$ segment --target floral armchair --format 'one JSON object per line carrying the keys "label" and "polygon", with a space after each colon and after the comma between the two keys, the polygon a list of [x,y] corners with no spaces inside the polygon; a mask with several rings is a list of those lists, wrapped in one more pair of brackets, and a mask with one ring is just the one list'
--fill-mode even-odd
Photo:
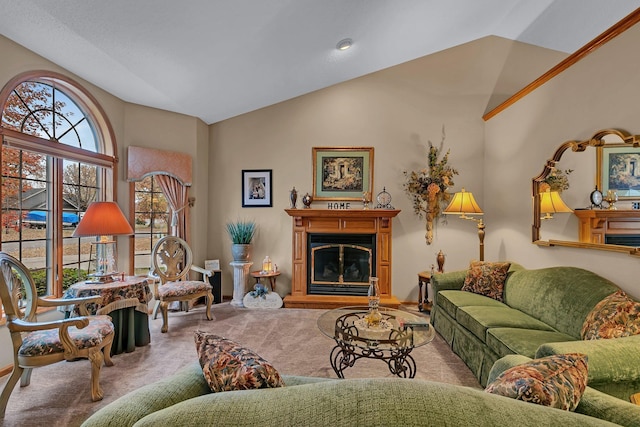
{"label": "floral armchair", "polygon": [[[193,255],[191,249],[183,239],[173,236],[166,236],[158,241],[153,248],[151,259],[152,267],[151,275],[160,278],[160,287],[156,281],[154,294],[158,302],[154,311],[154,319],[159,307],[163,317],[162,333],[166,333],[168,329],[168,311],[169,303],[191,301],[202,297],[206,297],[206,316],[208,320],[212,320],[211,307],[213,300],[212,287],[206,280],[214,274],[210,271],[193,265]],[[189,280],[187,276],[191,270],[203,274],[203,281]]]}
{"label": "floral armchair", "polygon": [[110,352],[114,334],[114,327],[109,316],[84,316],[67,319],[44,322],[39,322],[36,317],[37,311],[43,307],[53,307],[71,304],[80,304],[80,313],[87,314],[86,304],[99,300],[100,296],[71,299],[43,299],[38,296],[36,287],[29,271],[20,261],[4,252],[0,252],[0,299],[3,305],[8,329],[12,340],[14,361],[13,371],[0,395],[0,419],[3,419],[10,395],[19,378],[23,387],[29,385],[32,369],[65,360],[74,360],[80,358],[88,358],[91,363],[91,395],[93,402],[103,399],[103,392],[99,384],[99,377],[102,363],[112,367]]}

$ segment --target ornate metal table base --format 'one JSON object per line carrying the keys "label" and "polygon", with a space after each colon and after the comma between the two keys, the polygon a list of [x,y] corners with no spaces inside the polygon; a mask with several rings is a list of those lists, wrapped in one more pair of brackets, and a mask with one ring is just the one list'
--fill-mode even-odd
{"label": "ornate metal table base", "polygon": [[384,350],[373,348],[367,349],[355,346],[336,340],[337,345],[332,350],[330,356],[330,361],[331,365],[338,377],[344,379],[343,370],[349,367],[353,367],[356,361],[361,358],[377,359],[385,361],[391,373],[400,377],[407,378],[414,378],[416,373],[416,364],[414,359],[409,353],[412,351],[413,347],[391,350]]}

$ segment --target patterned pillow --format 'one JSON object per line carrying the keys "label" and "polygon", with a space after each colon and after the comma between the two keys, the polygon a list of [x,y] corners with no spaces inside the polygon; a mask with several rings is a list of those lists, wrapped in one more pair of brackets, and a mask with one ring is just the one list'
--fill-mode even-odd
{"label": "patterned pillow", "polygon": [[504,285],[508,271],[511,265],[509,262],[494,262],[472,261],[463,284],[462,290],[480,294],[497,300],[502,302]]}
{"label": "patterned pillow", "polygon": [[555,355],[533,360],[527,363],[515,366],[505,371],[486,387],[485,391],[491,393],[555,408],[572,411],[576,408],[586,387],[588,375],[587,356],[579,353],[571,353],[567,354]]}
{"label": "patterned pillow", "polygon": [[596,305],[592,311],[587,315],[581,331],[581,335],[584,340],[616,338],[633,335],[640,334],[640,303],[635,301],[629,297],[621,290],[618,291],[606,297]]}
{"label": "patterned pillow", "polygon": [[205,378],[210,388],[214,392],[237,390],[280,387],[285,385],[281,377],[274,367],[258,355],[234,342],[219,336],[200,331],[195,331],[195,342],[200,364]]}

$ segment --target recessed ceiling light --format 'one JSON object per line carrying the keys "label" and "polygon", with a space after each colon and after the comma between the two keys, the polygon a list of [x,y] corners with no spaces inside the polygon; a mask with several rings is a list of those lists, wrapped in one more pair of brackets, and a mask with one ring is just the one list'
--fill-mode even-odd
{"label": "recessed ceiling light", "polygon": [[349,37],[338,42],[336,46],[337,49],[343,51],[348,49],[352,46],[353,42]]}

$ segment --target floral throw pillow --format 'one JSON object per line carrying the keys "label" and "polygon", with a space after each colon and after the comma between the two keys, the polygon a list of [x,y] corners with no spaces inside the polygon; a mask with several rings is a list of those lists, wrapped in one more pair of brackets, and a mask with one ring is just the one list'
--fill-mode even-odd
{"label": "floral throw pillow", "polygon": [[195,342],[200,364],[203,370],[203,374],[210,388],[214,392],[237,390],[280,387],[286,385],[275,368],[260,356],[232,341],[219,336],[200,331],[195,331]]}
{"label": "floral throw pillow", "polygon": [[497,300],[502,302],[504,286],[508,271],[511,265],[509,262],[494,262],[472,261],[465,278],[462,290],[480,294]]}
{"label": "floral throw pillow", "polygon": [[633,301],[622,289],[606,297],[596,305],[592,311],[587,315],[581,331],[581,335],[584,340],[616,338],[640,334],[640,302]]}
{"label": "floral throw pillow", "polygon": [[569,353],[536,359],[530,362],[512,367],[501,374],[485,388],[486,392],[555,408],[572,411],[576,408],[587,385],[588,371],[586,355],[577,353]]}

